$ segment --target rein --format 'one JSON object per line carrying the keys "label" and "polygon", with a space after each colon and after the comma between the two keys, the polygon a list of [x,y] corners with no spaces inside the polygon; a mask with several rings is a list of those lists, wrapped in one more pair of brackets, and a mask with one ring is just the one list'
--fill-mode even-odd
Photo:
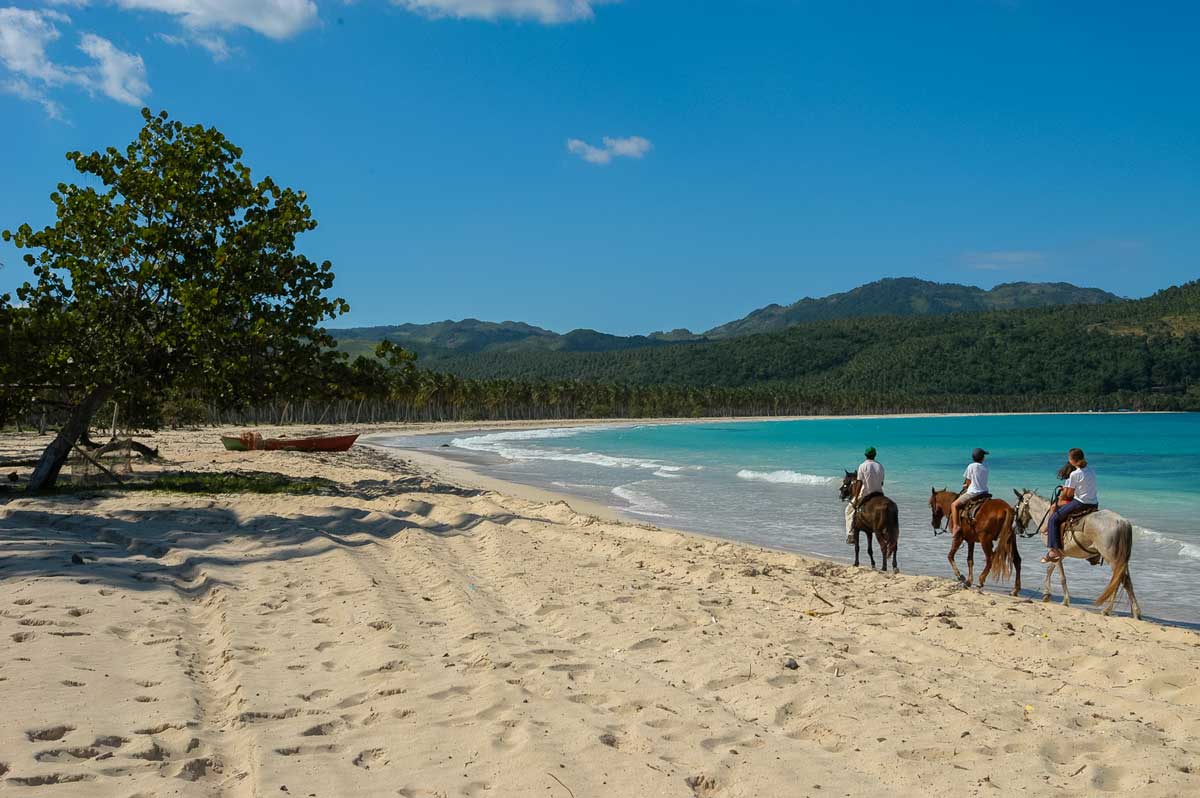
{"label": "rein", "polygon": [[[1047,509],[1040,522],[1034,528],[1034,532],[1029,532],[1025,524],[1020,519],[1020,512],[1013,522],[1020,528],[1020,536],[1023,538],[1030,538],[1040,534],[1039,531],[1045,522],[1054,506],[1059,494],[1061,490],[1061,486],[1056,486],[1048,505]],[[1022,501],[1028,506],[1028,499],[1023,497]]]}

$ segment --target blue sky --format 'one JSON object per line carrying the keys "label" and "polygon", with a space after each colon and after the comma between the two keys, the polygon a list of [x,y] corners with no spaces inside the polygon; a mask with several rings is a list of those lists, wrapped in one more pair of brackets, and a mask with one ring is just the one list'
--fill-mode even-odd
{"label": "blue sky", "polygon": [[[353,308],[336,326],[472,317],[522,320],[563,331],[579,326],[630,334],[684,326],[700,331],[766,304],[836,292],[889,275],[984,285],[1015,280],[1064,280],[1136,296],[1200,276],[1200,77],[1194,38],[1200,13],[1194,3],[1057,2],[973,0],[887,3],[690,0],[360,0],[353,3],[301,0],[0,0],[0,227],[50,222],[49,191],[72,175],[64,152],[125,144],[136,133],[142,102],[186,121],[216,125],[241,147],[252,170],[308,192],[320,228],[300,242],[310,257],[334,261],[338,292]],[[0,292],[28,276],[14,249],[0,244]]]}

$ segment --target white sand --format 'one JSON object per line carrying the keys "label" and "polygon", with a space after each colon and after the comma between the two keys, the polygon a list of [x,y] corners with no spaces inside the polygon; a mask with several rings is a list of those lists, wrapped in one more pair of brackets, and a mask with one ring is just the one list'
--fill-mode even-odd
{"label": "white sand", "polygon": [[[1200,636],[1188,631],[960,590],[941,578],[882,575],[817,560],[584,515],[552,497],[470,492],[360,446],[345,455],[223,452],[214,431],[158,435],[170,470],[253,469],[334,479],[344,488],[329,496],[129,494],[0,500],[0,707],[0,794],[64,796],[252,795],[335,796],[672,796],[1081,795],[1138,790],[1144,796],[1200,795]],[[6,457],[40,442],[10,436],[3,440]]]}

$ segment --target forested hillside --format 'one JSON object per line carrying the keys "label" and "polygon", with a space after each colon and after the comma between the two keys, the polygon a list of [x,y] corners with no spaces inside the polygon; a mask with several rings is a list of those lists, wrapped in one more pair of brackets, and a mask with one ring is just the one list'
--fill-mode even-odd
{"label": "forested hillside", "polygon": [[1038,394],[1075,397],[1078,409],[1111,403],[1116,396],[1156,406],[1200,408],[1200,282],[1193,282],[1141,300],[1110,304],[930,317],[884,317],[811,322],[777,333],[748,336],[722,341],[599,353],[540,352],[485,353],[427,364],[460,377],[544,381],[577,380],[641,385],[746,388],[767,384],[800,388],[818,395],[889,395],[901,404],[936,396],[1023,396]]}
{"label": "forested hillside", "polygon": [[809,321],[887,315],[943,315],[965,311],[981,311],[1121,301],[1119,297],[1098,289],[1082,288],[1066,283],[1008,283],[986,290],[972,286],[938,283],[911,278],[894,278],[873,282],[844,293],[818,298],[806,298],[789,306],[771,305],[697,336],[685,329],[652,333],[647,336],[618,336],[581,328],[562,334],[520,322],[489,322],[471,318],[458,321],[352,328],[333,330],[340,349],[352,355],[369,354],[378,342],[387,340],[413,351],[428,361],[474,353],[534,351],[599,352],[726,338],[780,330]]}
{"label": "forested hillside", "polygon": [[352,355],[369,354],[380,341],[387,340],[416,353],[427,360],[479,352],[547,351],[607,351],[667,344],[667,340],[641,336],[617,336],[586,329],[577,329],[565,334],[560,334],[521,322],[488,322],[475,319],[457,321],[341,329],[333,331],[338,341],[338,348]]}
{"label": "forested hillside", "polygon": [[1068,283],[1039,283],[1017,282],[998,285],[989,290],[967,285],[939,283],[912,278],[889,278],[867,284],[847,292],[819,298],[806,298],[787,306],[771,305],[752,312],[745,317],[714,328],[704,333],[704,337],[715,339],[758,333],[779,331],[804,322],[883,315],[906,316],[945,315],[961,312],[980,312],[1079,304],[1097,304],[1120,301],[1120,297],[1099,289],[1079,287]]}

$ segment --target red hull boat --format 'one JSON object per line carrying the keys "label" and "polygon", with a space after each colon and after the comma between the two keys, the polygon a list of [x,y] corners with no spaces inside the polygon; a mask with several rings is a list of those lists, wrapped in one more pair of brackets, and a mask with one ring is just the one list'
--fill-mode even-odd
{"label": "red hull boat", "polygon": [[318,451],[337,452],[349,450],[356,441],[358,434],[289,439],[263,439],[257,435],[245,434],[238,437],[222,436],[221,439],[226,449],[233,451],[268,450],[285,450],[314,452]]}

